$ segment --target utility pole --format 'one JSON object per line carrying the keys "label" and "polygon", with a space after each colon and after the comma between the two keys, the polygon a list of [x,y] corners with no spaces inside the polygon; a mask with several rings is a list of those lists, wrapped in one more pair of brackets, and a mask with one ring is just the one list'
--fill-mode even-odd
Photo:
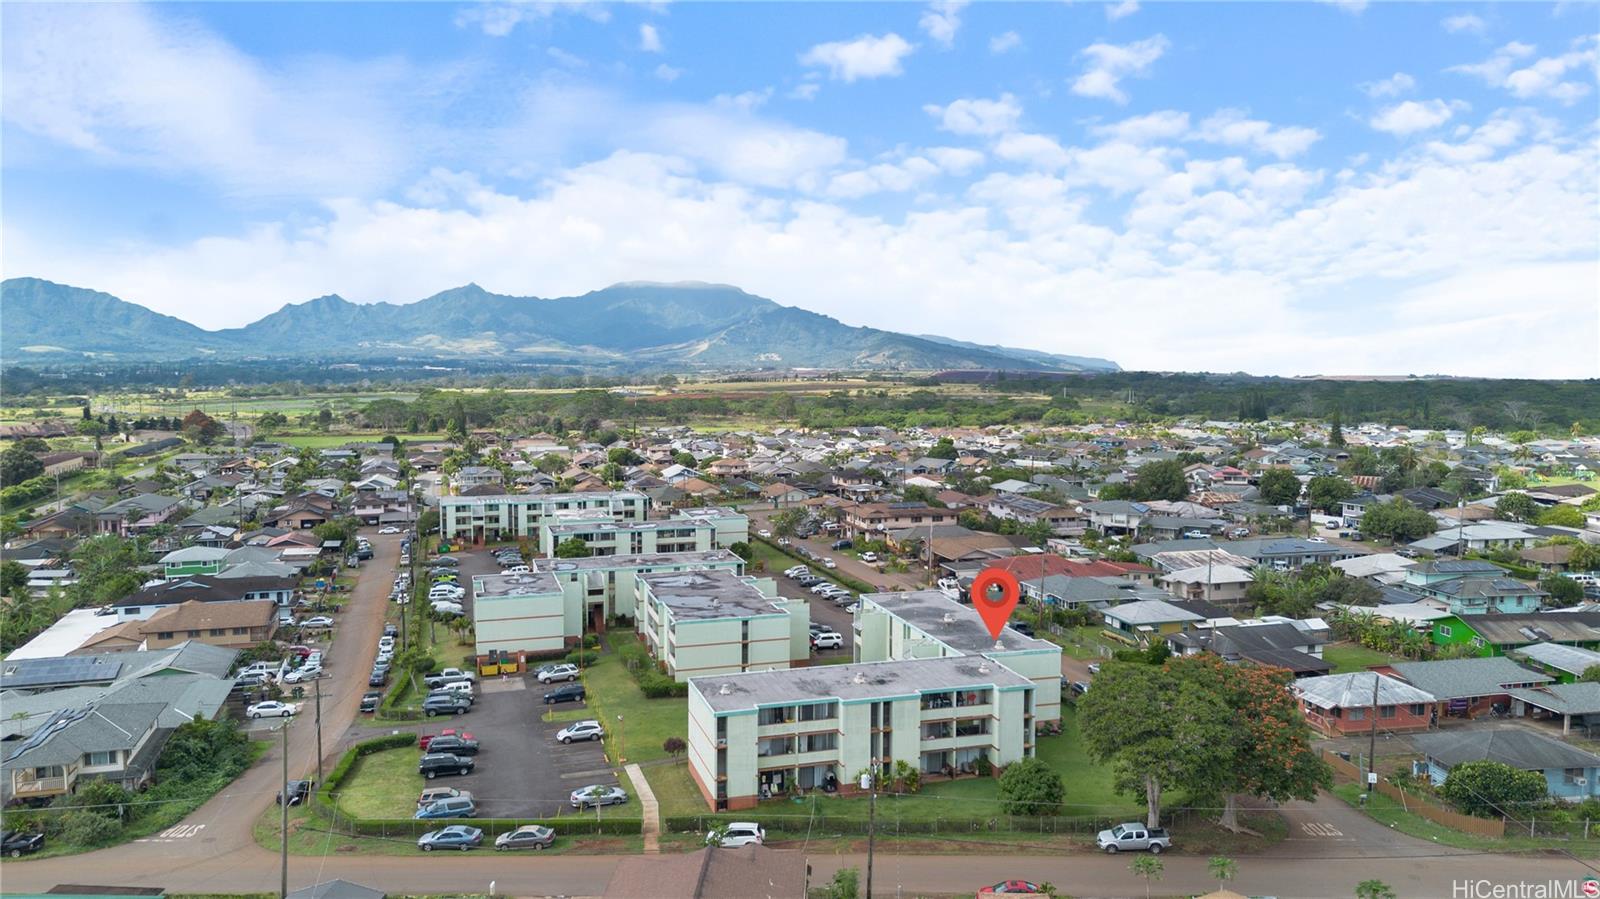
{"label": "utility pole", "polygon": [[280,833],[280,899],[286,899],[288,892],[288,832],[287,828],[289,803],[288,756],[288,735],[289,719],[285,719],[279,728],[282,733],[282,791],[280,795],[281,828]]}
{"label": "utility pole", "polygon": [[315,690],[315,712],[317,759],[317,776],[316,785],[320,788],[323,783],[323,751],[321,721],[321,708],[320,677],[314,680]]}
{"label": "utility pole", "polygon": [[[1375,746],[1377,733],[1379,710],[1379,686],[1381,682],[1381,675],[1377,672],[1373,672],[1374,680],[1371,713],[1371,724],[1369,730],[1369,750],[1367,762],[1367,778],[1369,782],[1374,778],[1372,776],[1375,772]],[[1363,792],[1370,792],[1372,784],[1363,784]]]}
{"label": "utility pole", "polygon": [[865,893],[863,894],[866,899],[870,899],[872,894],[873,866],[875,843],[875,818],[877,790],[877,771],[870,768],[867,773],[862,776],[862,787],[870,789],[869,806],[869,822]]}

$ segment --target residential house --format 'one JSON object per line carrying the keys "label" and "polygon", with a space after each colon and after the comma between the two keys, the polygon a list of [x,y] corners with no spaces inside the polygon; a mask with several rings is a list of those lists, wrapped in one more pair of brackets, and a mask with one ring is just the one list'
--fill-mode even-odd
{"label": "residential house", "polygon": [[1179,599],[1199,599],[1228,606],[1242,605],[1246,603],[1248,590],[1255,577],[1249,569],[1230,565],[1206,565],[1170,572],[1162,576],[1162,581],[1172,595]]}
{"label": "residential house", "polygon": [[1433,695],[1395,678],[1375,672],[1352,672],[1296,680],[1292,687],[1307,720],[1314,729],[1329,737],[1368,733],[1374,726],[1373,712],[1376,708],[1376,726],[1388,733],[1424,731],[1430,727],[1435,700]]}
{"label": "residential house", "polygon": [[877,503],[861,504],[844,508],[844,523],[847,531],[858,536],[875,537],[892,530],[924,528],[957,523],[958,513],[954,510],[931,506],[918,502],[901,502],[897,503]]}
{"label": "residential house", "polygon": [[821,789],[847,795],[858,792],[857,772],[903,761],[926,777],[970,775],[984,763],[997,769],[1034,754],[1033,682],[997,662],[978,655],[837,665],[697,677],[689,680],[689,770],[710,810],[752,809],[759,800],[797,790]]}
{"label": "residential house", "polygon": [[1419,588],[1423,594],[1441,600],[1453,614],[1464,616],[1488,614],[1512,614],[1536,612],[1549,594],[1543,590],[1508,577],[1465,577],[1439,582]]}
{"label": "residential house", "polygon": [[774,508],[785,508],[802,503],[809,497],[805,491],[782,482],[778,482],[764,486],[760,492],[761,499],[769,503]]}
{"label": "residential house", "polygon": [[1454,767],[1468,762],[1487,761],[1500,763],[1519,770],[1537,772],[1544,777],[1550,798],[1571,802],[1600,797],[1600,757],[1570,744],[1527,729],[1517,728],[1497,728],[1480,730],[1456,730],[1418,735],[1411,739],[1412,746],[1423,755],[1427,776],[1436,786],[1443,784]]}
{"label": "residential house", "polygon": [[504,476],[499,469],[487,466],[471,465],[462,467],[451,479],[452,483],[458,491],[468,488],[485,487],[498,487],[503,484]]}
{"label": "residential house", "polygon": [[1088,503],[1083,506],[1083,511],[1087,514],[1089,526],[1103,534],[1110,535],[1133,535],[1138,533],[1150,511],[1148,505],[1122,500],[1109,500]]}
{"label": "residential house", "polygon": [[997,494],[988,501],[987,512],[997,519],[1016,521],[1025,525],[1043,524],[1049,527],[1052,533],[1063,534],[1073,530],[1082,533],[1081,515],[1073,509],[1018,494]]}
{"label": "residential house", "polygon": [[1167,637],[1167,645],[1175,655],[1192,655],[1203,652],[1211,652],[1229,662],[1249,662],[1266,667],[1287,669],[1297,678],[1321,676],[1329,673],[1333,665],[1322,658],[1323,648],[1330,639],[1329,630],[1318,621],[1295,621],[1287,619],[1273,619],[1180,632]]}
{"label": "residential house", "polygon": [[277,604],[268,600],[237,602],[202,602],[192,600],[162,608],[138,626],[145,648],[151,650],[165,649],[192,640],[229,649],[246,649],[272,638],[278,623]]}
{"label": "residential house", "polygon": [[209,603],[246,602],[257,600],[270,600],[280,606],[286,605],[292,599],[299,581],[298,577],[250,577],[226,578],[214,575],[190,575],[153,584],[110,604],[119,620],[134,618],[147,619],[165,607],[192,601]]}
{"label": "residential house", "polygon": [[163,570],[163,576],[169,579],[196,574],[214,575],[220,573],[230,553],[227,549],[213,548],[198,546],[191,546],[165,554],[160,560]]}
{"label": "residential house", "polygon": [[1142,646],[1153,640],[1163,640],[1171,635],[1191,629],[1194,624],[1204,621],[1204,617],[1162,600],[1138,600],[1104,609],[1100,613],[1111,633],[1129,643]]}
{"label": "residential house", "polygon": [[1510,692],[1515,689],[1532,688],[1551,682],[1551,677],[1518,664],[1505,656],[1392,663],[1377,670],[1392,675],[1434,696],[1437,704],[1434,712],[1439,718],[1450,717],[1476,718],[1497,709],[1504,711],[1510,708]]}
{"label": "residential house", "polygon": [[1523,661],[1533,668],[1551,676],[1553,680],[1562,683],[1572,683],[1582,678],[1590,669],[1600,665],[1600,652],[1581,647],[1554,643],[1535,643],[1512,650],[1511,655]]}
{"label": "residential house", "polygon": [[142,493],[105,506],[95,513],[96,533],[114,535],[125,538],[133,534],[141,533],[172,518],[183,506],[178,498],[150,493]]}

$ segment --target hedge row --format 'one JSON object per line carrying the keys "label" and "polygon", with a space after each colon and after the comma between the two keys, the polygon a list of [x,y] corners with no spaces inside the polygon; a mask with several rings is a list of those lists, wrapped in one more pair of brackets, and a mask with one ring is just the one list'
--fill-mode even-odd
{"label": "hedge row", "polygon": [[412,689],[408,675],[403,675],[401,682],[397,683],[388,690],[380,704],[377,714],[381,717],[397,720],[408,721],[420,720],[423,716],[420,710],[416,709],[396,707],[405,699]]}
{"label": "hedge row", "polygon": [[349,775],[359,758],[383,750],[412,747],[417,744],[417,735],[412,733],[386,735],[356,744],[343,754],[322,784],[317,785],[313,807],[319,807],[331,814],[335,810],[331,796]]}
{"label": "hedge row", "polygon": [[806,566],[817,575],[831,580],[858,593],[875,593],[880,592],[879,588],[838,572],[838,569],[826,569],[799,555],[790,548],[782,546],[768,539],[756,538],[778,552],[789,557]]}
{"label": "hedge row", "polygon": [[[988,818],[965,818],[903,819],[884,813],[881,805],[876,821],[876,832],[882,834],[945,834],[995,832],[1070,834],[1094,834],[1114,826],[1122,820],[1101,817],[1021,816],[996,816]],[[771,832],[799,834],[865,834],[870,826],[867,817],[819,814],[773,815],[745,811],[715,815],[669,816],[662,820],[663,831],[674,833],[702,833],[725,825],[731,821],[755,821]]]}

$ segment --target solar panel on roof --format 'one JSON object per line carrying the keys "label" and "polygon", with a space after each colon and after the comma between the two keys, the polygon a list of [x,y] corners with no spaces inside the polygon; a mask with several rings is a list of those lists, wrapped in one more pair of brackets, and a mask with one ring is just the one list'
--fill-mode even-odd
{"label": "solar panel on roof", "polygon": [[61,710],[55,713],[50,720],[21,743],[19,747],[5,757],[9,761],[42,744],[63,729],[88,715],[91,708]]}
{"label": "solar panel on roof", "polygon": [[123,663],[94,656],[23,660],[9,665],[0,681],[8,688],[21,688],[59,684],[92,682],[102,680],[114,680],[121,671]]}

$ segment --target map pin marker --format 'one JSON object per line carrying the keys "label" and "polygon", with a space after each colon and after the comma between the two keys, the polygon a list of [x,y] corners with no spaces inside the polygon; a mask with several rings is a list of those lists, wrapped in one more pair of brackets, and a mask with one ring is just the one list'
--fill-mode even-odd
{"label": "map pin marker", "polygon": [[986,568],[977,575],[969,591],[974,606],[983,618],[992,638],[997,640],[1011,613],[1016,606],[1020,597],[1020,585],[1016,577],[1008,571],[998,568]]}

